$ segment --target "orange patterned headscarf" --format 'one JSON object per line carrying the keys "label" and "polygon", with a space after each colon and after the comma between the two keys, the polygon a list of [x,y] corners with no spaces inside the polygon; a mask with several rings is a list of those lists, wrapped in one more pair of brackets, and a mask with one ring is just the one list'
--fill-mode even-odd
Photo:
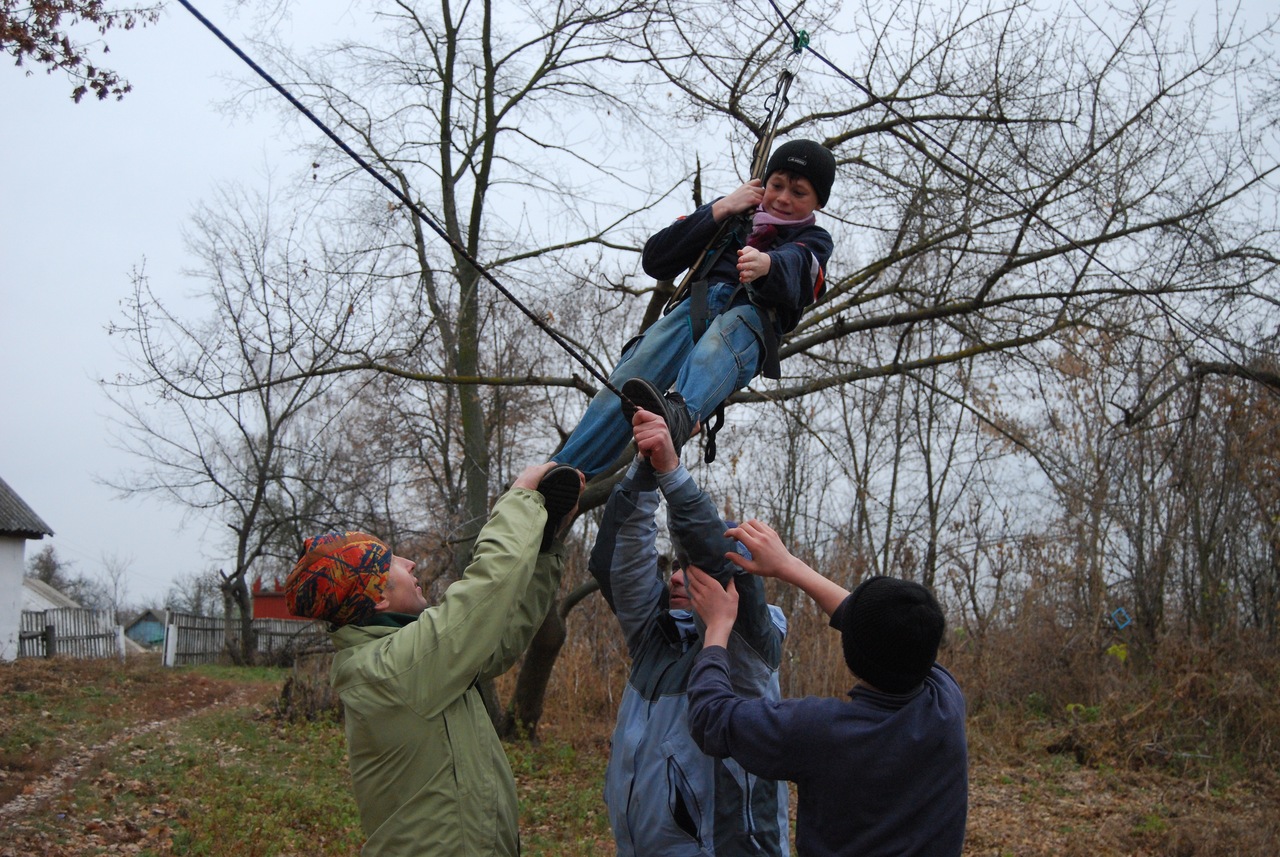
{"label": "orange patterned headscarf", "polygon": [[291,615],[323,620],[338,626],[360,622],[373,615],[375,605],[382,597],[390,568],[392,551],[384,542],[367,533],[334,531],[305,540],[303,554],[287,578],[285,586],[286,604]]}

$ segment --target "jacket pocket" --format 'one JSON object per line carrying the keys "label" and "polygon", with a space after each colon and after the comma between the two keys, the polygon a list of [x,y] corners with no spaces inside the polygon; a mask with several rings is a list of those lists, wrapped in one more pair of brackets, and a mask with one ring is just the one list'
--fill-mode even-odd
{"label": "jacket pocket", "polygon": [[701,834],[703,811],[699,798],[683,769],[677,756],[668,754],[666,762],[668,808],[673,820],[677,827],[702,846],[702,838]]}

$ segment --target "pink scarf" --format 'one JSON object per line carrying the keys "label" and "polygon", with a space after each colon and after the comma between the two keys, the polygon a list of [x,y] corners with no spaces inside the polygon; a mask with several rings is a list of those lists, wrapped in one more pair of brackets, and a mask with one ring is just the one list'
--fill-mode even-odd
{"label": "pink scarf", "polygon": [[783,220],[766,212],[763,208],[758,208],[753,217],[753,227],[745,245],[762,250],[772,245],[776,239],[778,227],[795,228],[811,225],[816,222],[816,217],[813,213],[800,220]]}

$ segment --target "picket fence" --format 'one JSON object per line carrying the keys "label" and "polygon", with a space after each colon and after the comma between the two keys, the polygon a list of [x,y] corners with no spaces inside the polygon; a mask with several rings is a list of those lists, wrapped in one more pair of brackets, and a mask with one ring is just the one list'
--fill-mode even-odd
{"label": "picket fence", "polygon": [[94,658],[125,657],[125,638],[122,626],[113,622],[109,612],[78,608],[53,608],[41,611],[23,611],[20,617],[19,658],[65,656],[81,658]]}
{"label": "picket fence", "polygon": [[[169,611],[166,617],[162,664],[169,667],[218,662],[227,657],[226,619]],[[256,639],[256,653],[275,659],[284,660],[298,653],[325,649],[330,646],[324,623],[305,620],[269,619],[252,619],[252,626]],[[238,620],[232,622],[232,646],[240,647],[240,628]]]}

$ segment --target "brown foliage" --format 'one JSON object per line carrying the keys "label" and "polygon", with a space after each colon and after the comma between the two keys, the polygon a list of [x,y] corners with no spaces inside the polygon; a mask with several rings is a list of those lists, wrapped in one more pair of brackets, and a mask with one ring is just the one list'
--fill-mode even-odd
{"label": "brown foliage", "polygon": [[[67,73],[75,84],[71,97],[77,102],[91,90],[100,101],[112,95],[120,101],[132,86],[113,70],[96,66],[89,57],[89,46],[73,41],[67,31],[70,26],[83,22],[93,25],[101,36],[111,29],[126,30],[158,20],[160,6],[112,8],[100,0],[0,0],[0,49],[16,59],[15,65],[22,66],[27,58],[46,66],[49,73],[59,69]],[[103,54],[110,49],[103,44]]]}
{"label": "brown foliage", "polygon": [[333,659],[332,651],[298,656],[293,662],[291,674],[283,683],[277,703],[275,715],[286,722],[310,721],[330,717],[340,720],[343,712],[340,700],[330,683],[329,675]]}

